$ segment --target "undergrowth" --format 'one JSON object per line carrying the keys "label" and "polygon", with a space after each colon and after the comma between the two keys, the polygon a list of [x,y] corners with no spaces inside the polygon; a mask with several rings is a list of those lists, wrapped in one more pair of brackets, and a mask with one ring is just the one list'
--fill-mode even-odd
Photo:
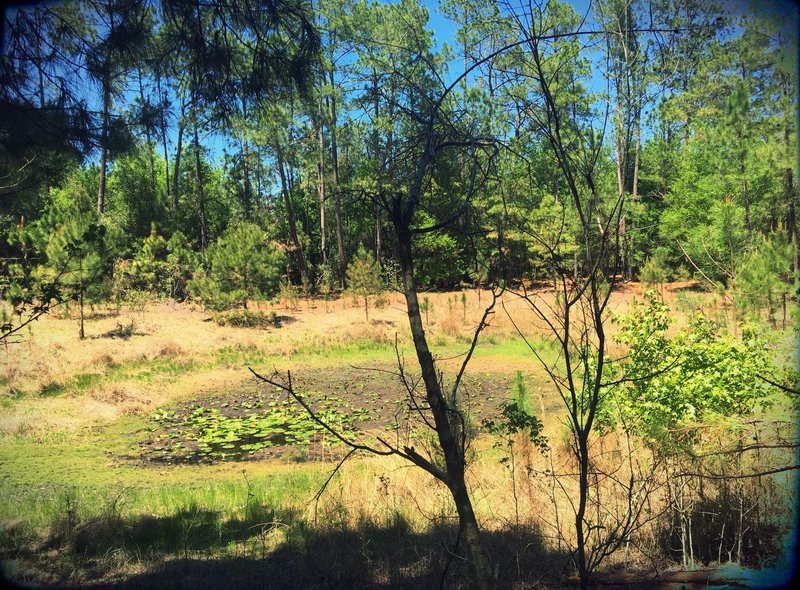
{"label": "undergrowth", "polygon": [[214,314],[214,321],[220,326],[229,326],[249,328],[258,328],[281,327],[283,320],[281,316],[277,315],[275,311],[268,313],[243,309],[241,310],[230,310]]}

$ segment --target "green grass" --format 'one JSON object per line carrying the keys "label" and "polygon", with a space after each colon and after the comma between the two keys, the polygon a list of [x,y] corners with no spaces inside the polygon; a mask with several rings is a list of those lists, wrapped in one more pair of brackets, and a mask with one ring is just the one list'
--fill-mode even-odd
{"label": "green grass", "polygon": [[214,363],[219,366],[228,366],[255,365],[268,362],[271,356],[267,350],[259,348],[255,345],[236,345],[232,346],[227,346],[217,349],[214,353],[215,359]]}
{"label": "green grass", "polygon": [[[248,499],[248,485],[239,464],[163,466],[142,464],[138,444],[149,424],[147,417],[126,416],[106,426],[43,440],[20,436],[0,442],[0,521],[23,521],[31,530],[52,527],[73,505],[83,521],[101,515],[115,499],[120,498],[123,516],[141,514],[172,515],[193,506],[203,510],[216,510],[232,516]],[[144,380],[169,379],[189,371],[221,365],[254,365],[281,360],[256,347],[226,347],[216,351],[212,362],[202,363],[191,360],[161,359],[112,365],[105,374],[81,373],[63,383],[51,386],[48,395],[72,391],[81,391],[102,383],[131,378]],[[258,502],[275,507],[290,498],[308,498],[326,473],[327,466],[314,464],[284,468],[279,465],[254,464],[248,467],[251,489],[258,489]],[[301,358],[312,357],[323,364],[391,362],[395,359],[394,344],[356,341],[351,343],[320,348],[311,344],[296,353]],[[517,341],[500,341],[479,347],[475,357],[502,358],[508,366],[532,361],[527,347]],[[451,341],[436,350],[437,355],[444,357],[460,354],[467,347],[463,342]],[[410,348],[404,354],[413,354]]]}
{"label": "green grass", "polygon": [[46,397],[51,397],[58,396],[64,393],[68,390],[68,386],[62,382],[53,381],[42,386],[39,391],[39,395]]}
{"label": "green grass", "polygon": [[[396,361],[396,352],[394,342],[376,342],[372,340],[356,340],[346,344],[330,343],[323,345],[312,343],[297,350],[295,354],[303,358],[326,359],[343,363],[357,361],[362,364],[372,361]],[[481,337],[473,358],[495,358],[502,359],[504,367],[510,375],[521,365],[528,365],[536,360],[527,344],[518,338]],[[435,356],[441,358],[453,357],[466,352],[472,339],[466,342],[462,339],[439,336],[431,347]],[[553,355],[555,348],[551,341],[535,340],[530,343],[546,358]],[[408,358],[413,357],[414,349],[410,343],[400,345],[400,352]],[[262,363],[273,359],[261,357]]]}
{"label": "green grass", "polygon": [[[504,368],[511,374],[523,366],[528,366],[539,363],[532,351],[531,347],[547,361],[553,360],[558,352],[557,344],[553,341],[541,339],[529,340],[530,346],[519,337],[507,339],[496,339],[492,341],[480,342],[474,354],[475,358],[495,358],[502,359]],[[467,347],[462,345],[462,349]]]}
{"label": "green grass", "polygon": [[229,474],[223,478],[200,473],[185,473],[169,482],[144,482],[109,485],[90,480],[70,485],[10,486],[4,483],[0,490],[6,500],[0,506],[0,551],[15,551],[26,545],[66,546],[65,557],[86,558],[120,551],[132,557],[147,558],[156,555],[181,555],[193,551],[210,551],[216,554],[228,547],[245,543],[263,527],[275,522],[291,523],[324,480],[324,473],[315,466],[289,472],[248,476]]}
{"label": "green grass", "polygon": [[110,366],[106,373],[90,372],[78,373],[63,381],[53,381],[42,385],[37,393],[43,397],[54,397],[69,394],[75,394],[82,393],[96,386],[102,386],[126,380],[131,380],[152,383],[157,380],[171,383],[181,376],[196,370],[213,367],[214,363],[201,363],[191,359],[157,359],[152,361],[144,360],[138,360]]}
{"label": "green grass", "polygon": [[[346,343],[313,340],[299,347],[291,356],[321,364],[339,363],[343,364],[357,361],[361,363],[384,361],[395,358],[395,347],[393,342],[364,339],[352,340]],[[401,347],[404,352],[409,352],[413,349],[409,346]]]}
{"label": "green grass", "polygon": [[162,467],[145,465],[136,460],[136,438],[129,435],[145,425],[141,418],[125,417],[106,429],[84,433],[67,442],[43,444],[20,439],[0,445],[0,523],[22,521],[30,529],[52,528],[72,510],[80,521],[105,515],[114,502],[122,516],[150,515],[171,516],[191,507],[235,516],[249,501],[275,505],[286,504],[291,497],[305,502],[324,478],[326,466],[313,464],[290,470],[276,464],[267,469],[262,464],[243,469],[238,465]]}

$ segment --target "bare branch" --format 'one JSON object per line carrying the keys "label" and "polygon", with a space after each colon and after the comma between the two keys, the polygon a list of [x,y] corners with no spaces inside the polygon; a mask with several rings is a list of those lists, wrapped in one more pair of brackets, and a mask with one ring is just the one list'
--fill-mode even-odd
{"label": "bare branch", "polygon": [[476,329],[469,349],[463,361],[452,386],[451,395],[455,398],[464,373],[477,345],[480,334],[488,325],[488,318],[494,313],[493,309],[498,298],[498,294],[493,288],[492,293],[492,300],[485,310],[483,315]]}

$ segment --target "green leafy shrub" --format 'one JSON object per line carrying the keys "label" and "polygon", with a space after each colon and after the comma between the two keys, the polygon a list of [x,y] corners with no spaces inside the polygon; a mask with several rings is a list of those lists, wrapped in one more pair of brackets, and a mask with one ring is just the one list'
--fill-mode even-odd
{"label": "green leafy shrub", "polygon": [[185,235],[179,231],[175,231],[167,242],[167,255],[166,259],[170,290],[169,296],[178,301],[184,300],[188,294],[187,286],[198,263],[198,256],[191,248]]}
{"label": "green leafy shrub", "polygon": [[640,273],[640,280],[650,285],[661,285],[667,280],[669,273],[669,269],[667,265],[667,252],[661,249],[656,249],[652,256],[645,261]]}
{"label": "green leafy shrub", "polygon": [[351,293],[356,297],[363,298],[366,319],[369,321],[368,314],[369,303],[368,302],[368,296],[380,293],[383,288],[383,283],[381,277],[381,270],[371,254],[361,245],[353,258],[347,268],[347,277],[348,287]]}
{"label": "green leafy shrub", "polygon": [[414,241],[415,277],[420,284],[438,288],[448,288],[459,283],[465,273],[461,258],[460,249],[455,239],[446,233],[436,232],[429,232],[417,236]]}
{"label": "green leafy shrub", "polygon": [[514,384],[510,393],[510,400],[501,404],[501,418],[497,420],[484,420],[483,425],[487,431],[504,439],[507,444],[511,445],[514,435],[522,435],[543,452],[548,449],[548,442],[546,437],[542,434],[543,424],[536,415],[524,377],[521,371],[517,371]]}
{"label": "green leafy shrub", "polygon": [[[768,412],[779,391],[762,377],[776,375],[775,352],[767,340],[753,331],[744,329],[740,338],[724,333],[718,325],[697,314],[689,326],[672,336],[670,332],[670,310],[653,290],[647,293],[645,305],[636,305],[630,315],[615,320],[622,325],[616,340],[628,346],[628,353],[617,363],[612,362],[606,382],[610,384],[598,416],[602,429],[617,428],[635,436],[653,456],[647,461],[657,468],[656,476],[675,484],[663,518],[657,519],[661,546],[691,564],[697,556],[704,560],[718,559],[723,545],[736,548],[736,560],[761,560],[760,550],[772,555],[787,531],[787,515],[780,510],[789,503],[773,479],[755,480],[754,474],[792,460],[783,450],[766,445],[758,451],[760,440],[773,436]],[[748,507],[764,503],[773,505],[775,518],[755,516]],[[703,479],[703,473],[715,474],[711,479]]]}
{"label": "green leafy shrub", "polygon": [[228,326],[254,328],[280,327],[280,319],[274,311],[267,314],[263,312],[255,312],[244,309],[245,310],[231,310],[218,313],[214,315],[214,321],[221,326]]}
{"label": "green leafy shrub", "polygon": [[271,243],[266,232],[253,223],[243,222],[229,228],[209,249],[207,254],[208,270],[197,274],[188,285],[189,292],[200,300],[206,308],[220,311],[238,306],[246,308],[248,299],[272,296],[278,291],[280,272],[285,264],[285,255]]}
{"label": "green leafy shrub", "polygon": [[688,327],[671,337],[666,336],[670,325],[670,310],[655,291],[645,293],[645,304],[636,306],[630,315],[614,319],[622,326],[616,340],[630,349],[621,363],[610,363],[611,382],[624,375],[624,384],[613,388],[611,396],[604,405],[604,419],[619,423],[626,429],[636,432],[661,451],[690,443],[690,438],[680,437],[681,427],[718,418],[744,418],[769,405],[772,387],[760,377],[775,373],[767,343],[753,332],[746,331],[740,339],[723,333],[716,324],[697,314]]}
{"label": "green leafy shrub", "polygon": [[167,253],[167,241],[156,232],[155,224],[151,224],[151,233],[143,241],[130,264],[122,267],[119,277],[115,277],[115,285],[124,292],[135,290],[143,291],[153,294],[164,294],[168,288],[168,270],[166,261]]}
{"label": "green leafy shrub", "polygon": [[125,301],[130,303],[137,293],[144,293],[150,296],[170,297],[181,302],[186,296],[186,286],[197,264],[197,255],[191,250],[185,237],[181,232],[177,231],[167,240],[158,234],[153,223],[150,235],[145,238],[131,260],[116,260],[114,265],[113,290],[118,302]]}

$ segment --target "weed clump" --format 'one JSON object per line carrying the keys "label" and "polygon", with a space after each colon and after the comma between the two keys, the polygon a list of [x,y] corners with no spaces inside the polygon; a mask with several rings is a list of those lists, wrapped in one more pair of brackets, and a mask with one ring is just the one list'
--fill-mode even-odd
{"label": "weed clump", "polygon": [[225,312],[221,312],[214,315],[214,321],[220,326],[227,326],[251,328],[259,328],[280,327],[281,323],[281,318],[273,311],[268,314],[261,312],[255,312],[247,310],[233,310]]}

